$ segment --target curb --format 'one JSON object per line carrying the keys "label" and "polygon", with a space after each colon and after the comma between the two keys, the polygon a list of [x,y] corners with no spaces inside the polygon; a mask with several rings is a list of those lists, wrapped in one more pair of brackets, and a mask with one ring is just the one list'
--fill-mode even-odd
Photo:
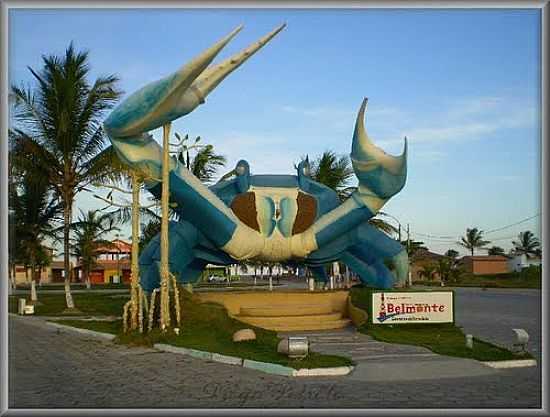
{"label": "curb", "polygon": [[271,374],[296,377],[317,376],[343,376],[349,374],[355,367],[349,366],[325,368],[306,368],[296,369],[273,363],[256,361],[237,357],[208,352],[165,344],[157,343],[152,346],[156,349],[172,353],[181,354],[226,364],[240,366]]}
{"label": "curb", "polygon": [[341,366],[343,367],[321,368],[310,368],[312,369],[305,368],[294,370],[293,375],[297,377],[310,376],[343,376],[348,374],[355,368],[352,366]]}
{"label": "curb", "polygon": [[115,337],[115,335],[107,333],[99,332],[91,330],[79,328],[74,327],[46,321],[45,323],[49,326],[74,332],[86,335],[91,336],[102,338],[108,340],[113,340]]}
{"label": "curb", "polygon": [[281,365],[272,363],[265,362],[261,362],[252,360],[245,359],[242,366],[248,368],[260,371],[267,373],[285,376],[294,376],[295,369]]}
{"label": "curb", "polygon": [[[349,366],[325,368],[306,368],[296,369],[273,363],[256,361],[247,359],[210,352],[159,343],[153,345],[153,348],[162,351],[178,354],[188,355],[199,359],[208,360],[225,364],[240,366],[271,374],[295,377],[318,376],[343,376],[349,374],[355,367]],[[47,325],[55,328],[62,329],[90,336],[98,337],[112,341],[116,336],[111,334],[73,327],[52,322],[46,321]]]}
{"label": "curb", "polygon": [[492,368],[499,369],[505,369],[523,367],[528,367],[537,366],[537,361],[533,359],[527,359],[523,360],[517,360],[495,361],[490,361],[482,362],[483,364]]}

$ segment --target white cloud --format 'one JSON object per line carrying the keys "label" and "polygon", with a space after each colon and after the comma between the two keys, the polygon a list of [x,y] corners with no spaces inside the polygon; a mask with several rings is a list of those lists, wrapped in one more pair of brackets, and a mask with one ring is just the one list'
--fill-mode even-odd
{"label": "white cloud", "polygon": [[[485,139],[505,129],[529,127],[536,127],[539,121],[539,115],[536,108],[532,105],[527,105],[520,100],[497,96],[482,96],[466,98],[454,99],[450,101],[440,100],[443,104],[441,110],[428,114],[406,111],[396,107],[380,106],[369,106],[366,115],[366,126],[369,133],[376,131],[373,140],[381,146],[398,147],[402,142],[402,138],[406,136],[413,143],[441,143],[449,141],[464,141]],[[354,124],[358,109],[353,109],[322,107],[303,108],[290,105],[286,105],[281,108],[285,112],[321,121],[325,126],[335,128],[348,128]],[[377,140],[376,133],[382,133]]]}
{"label": "white cloud", "polygon": [[492,97],[457,101],[463,104],[461,108],[454,104],[449,110],[443,111],[433,117],[432,121],[422,123],[422,125],[402,130],[402,135],[406,135],[414,143],[425,143],[429,142],[438,143],[450,141],[465,141],[486,139],[507,129],[536,127],[538,123],[538,113],[535,107],[526,105],[501,98]]}

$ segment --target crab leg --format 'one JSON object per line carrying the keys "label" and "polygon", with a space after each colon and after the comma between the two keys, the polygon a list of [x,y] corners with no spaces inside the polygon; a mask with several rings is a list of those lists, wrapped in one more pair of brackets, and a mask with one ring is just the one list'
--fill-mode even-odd
{"label": "crab leg", "polygon": [[351,158],[355,173],[359,181],[359,186],[357,191],[353,193],[351,197],[338,207],[322,216],[310,228],[314,234],[317,246],[322,247],[375,215],[390,198],[402,189],[406,181],[407,163],[407,143],[405,137],[405,147],[402,155],[396,157],[388,154],[373,144],[366,132],[364,124],[364,114],[366,109],[367,99],[365,99],[362,104],[357,117],[353,139]]}
{"label": "crab leg", "polygon": [[[160,177],[163,151],[160,145],[146,132],[159,127],[189,113],[205,101],[205,97],[226,77],[255,53],[286,26],[282,25],[242,51],[221,63],[208,68],[208,66],[225,45],[240,31],[241,27],[237,28],[172,75],[147,85],[131,95],[112,112],[104,123],[104,128],[119,156],[127,165],[142,172],[148,179],[145,184],[153,194],[160,195]],[[184,216],[219,247],[226,248],[229,254],[239,259],[255,256],[262,248],[259,233],[243,224],[223,202],[174,158],[171,158],[170,188],[171,198],[178,204]]]}

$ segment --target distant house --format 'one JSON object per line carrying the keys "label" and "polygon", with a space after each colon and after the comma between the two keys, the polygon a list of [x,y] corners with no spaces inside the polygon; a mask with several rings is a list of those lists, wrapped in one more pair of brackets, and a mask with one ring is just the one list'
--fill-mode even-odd
{"label": "distant house", "polygon": [[[63,262],[51,260],[53,258],[54,249],[45,245],[44,247],[50,260],[50,264],[41,268],[37,283],[63,282],[61,270],[63,270]],[[16,285],[31,284],[32,272],[30,266],[24,267],[26,265],[16,264],[14,269],[15,275],[15,281]]]}
{"label": "distant house", "polygon": [[524,254],[521,255],[516,255],[509,259],[508,260],[508,266],[510,271],[519,272],[525,268],[532,266],[541,266],[541,257],[529,257]]}
{"label": "distant house", "polygon": [[[64,282],[64,261],[51,261],[49,266],[43,267],[41,272],[39,276],[38,283],[42,284],[47,283],[51,283]],[[26,268],[22,265],[15,265],[15,280],[17,285],[30,284],[31,282],[31,268]],[[72,269],[72,262],[71,267]]]}
{"label": "distant house", "polygon": [[[60,282],[64,282],[64,261],[60,260],[56,261],[52,261],[49,267],[50,278],[48,282],[52,282],[55,283]],[[70,262],[70,268],[72,271],[73,267],[73,263],[71,262]],[[71,280],[72,281],[74,281],[74,275]]]}
{"label": "distant house", "polygon": [[[410,257],[410,268],[412,282],[413,281],[425,280],[430,279],[422,275],[422,272],[425,266],[430,265],[436,265],[440,259],[447,258],[446,256],[432,252],[426,249],[419,249]],[[440,276],[436,271],[431,279],[437,281],[442,280]]]}
{"label": "distant house", "polygon": [[[121,282],[128,283],[131,279],[131,244],[120,239],[116,239],[108,245],[99,247],[95,250],[98,255],[95,266],[89,274],[90,282],[93,284],[117,283]],[[84,281],[81,261],[79,259],[74,270],[75,275],[81,283]]]}
{"label": "distant house", "polygon": [[501,274],[510,272],[509,264],[508,263],[509,259],[505,256],[499,255],[487,255],[483,256],[465,256],[459,260],[465,272],[471,273],[475,275],[488,275]]}

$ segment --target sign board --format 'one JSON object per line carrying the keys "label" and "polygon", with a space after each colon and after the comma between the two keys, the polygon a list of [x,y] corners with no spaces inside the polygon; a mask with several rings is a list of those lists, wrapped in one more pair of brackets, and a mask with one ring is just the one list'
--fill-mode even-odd
{"label": "sign board", "polygon": [[372,292],[372,306],[371,315],[373,324],[396,324],[419,323],[450,323],[454,322],[454,294],[452,291],[406,292],[395,292],[391,291],[387,292]]}

